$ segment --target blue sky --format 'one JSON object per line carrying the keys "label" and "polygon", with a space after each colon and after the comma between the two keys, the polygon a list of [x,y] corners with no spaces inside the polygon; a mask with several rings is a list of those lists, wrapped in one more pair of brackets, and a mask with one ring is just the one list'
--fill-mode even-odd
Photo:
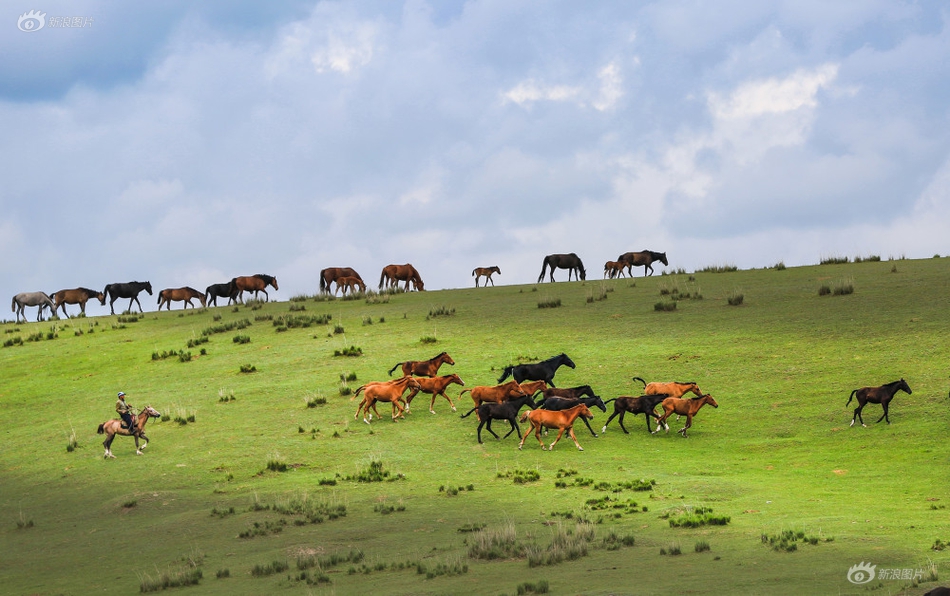
{"label": "blue sky", "polygon": [[[384,264],[413,262],[431,289],[470,286],[475,266],[500,265],[500,283],[533,283],[548,252],[577,252],[592,278],[600,279],[604,262],[632,249],[667,251],[671,268],[695,269],[718,264],[753,267],[812,264],[827,256],[927,257],[950,254],[950,125],[950,39],[947,9],[939,2],[456,2],[222,2],[7,2],[0,10],[0,176],[0,286],[4,295],[148,279],[156,289],[189,285],[197,288],[262,271],[279,277],[278,299],[317,291],[317,273],[326,266],[353,266],[374,286]],[[53,16],[90,17],[88,27],[20,31],[19,17],[34,10]]]}

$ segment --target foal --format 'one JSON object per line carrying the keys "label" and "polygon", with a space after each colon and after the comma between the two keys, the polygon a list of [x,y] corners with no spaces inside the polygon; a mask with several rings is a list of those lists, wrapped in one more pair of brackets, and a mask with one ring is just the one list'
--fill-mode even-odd
{"label": "foal", "polygon": [[851,403],[851,400],[856,397],[859,405],[854,411],[852,422],[850,426],[854,426],[856,420],[860,420],[863,427],[866,427],[861,414],[866,403],[878,403],[882,404],[884,414],[877,420],[878,424],[882,419],[886,419],[888,424],[890,424],[888,413],[889,408],[889,404],[898,390],[902,390],[909,394],[912,393],[911,389],[904,379],[902,379],[877,387],[866,387],[852,391],[846,406]]}
{"label": "foal", "polygon": [[685,438],[687,438],[686,430],[691,427],[693,417],[703,405],[708,403],[714,407],[718,408],[718,404],[709,393],[698,398],[686,399],[668,397],[661,402],[665,413],[657,420],[657,429],[652,433],[654,434],[659,431],[661,424],[669,433],[669,427],[666,423],[667,418],[675,412],[679,415],[685,415],[687,418],[686,425],[678,431]]}
{"label": "foal", "polygon": [[579,415],[589,419],[593,417],[588,407],[582,403],[574,407],[563,411],[533,410],[523,413],[520,420],[530,422],[531,427],[523,436],[519,445],[520,451],[526,438],[533,431],[543,450],[547,449],[541,439],[541,427],[559,429],[558,435],[555,440],[550,446],[550,450],[553,450],[555,444],[559,441],[566,429],[579,450],[584,451],[579,444],[573,429],[573,423]]}

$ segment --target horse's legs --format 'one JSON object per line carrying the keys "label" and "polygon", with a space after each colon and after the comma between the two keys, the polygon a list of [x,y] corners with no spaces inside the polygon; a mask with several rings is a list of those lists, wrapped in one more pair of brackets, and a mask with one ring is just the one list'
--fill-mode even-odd
{"label": "horse's legs", "polygon": [[691,427],[692,418],[692,414],[687,414],[686,417],[687,418],[685,426],[679,431],[678,431],[684,438],[688,438],[686,433],[687,429]]}
{"label": "horse's legs", "polygon": [[523,435],[519,444],[518,449],[521,450],[523,446],[524,442],[533,429],[533,424],[532,422],[529,426],[528,430]]}
{"label": "horse's legs", "polygon": [[[565,429],[566,428],[560,428],[557,436],[553,442],[551,444],[549,450],[553,451],[553,449],[555,445],[560,439],[564,433]],[[572,427],[567,428],[571,428],[571,432],[572,431]],[[570,433],[573,435],[573,432]],[[576,438],[575,441],[576,443]],[[542,446],[543,448],[543,443]]]}
{"label": "horse's legs", "polygon": [[886,419],[888,424],[890,424],[888,413],[889,400],[883,400],[882,402],[883,412],[882,416],[877,421],[878,424],[882,419]]}
{"label": "horse's legs", "polygon": [[115,435],[114,433],[109,433],[103,443],[105,450],[104,457],[115,458],[111,451],[111,445],[114,439]]}
{"label": "horse's legs", "polygon": [[583,451],[583,449],[578,442],[572,426],[568,428],[568,429],[570,437],[573,439],[575,444],[579,451]]}
{"label": "horse's legs", "polygon": [[596,432],[594,432],[586,418],[582,417],[582,419],[587,427],[595,438],[599,437],[598,436]]}
{"label": "horse's legs", "polygon": [[142,452],[140,447],[139,446],[139,438],[137,434],[132,434],[133,438],[135,442],[136,450],[136,455],[142,455]]}
{"label": "horse's legs", "polygon": [[614,419],[614,417],[618,416],[618,413],[615,408],[614,414],[613,412],[610,416],[609,416],[602,429],[601,433],[606,433],[607,427],[610,421]]}
{"label": "horse's legs", "polygon": [[517,414],[507,419],[511,427],[509,431],[503,438],[507,438],[513,432],[517,432],[517,436],[520,436],[520,428],[517,423],[516,418]]}
{"label": "horse's legs", "polygon": [[489,417],[485,419],[484,423],[486,424],[486,429],[497,439],[499,439],[499,436],[493,431],[491,427],[491,423],[493,419],[489,416]]}

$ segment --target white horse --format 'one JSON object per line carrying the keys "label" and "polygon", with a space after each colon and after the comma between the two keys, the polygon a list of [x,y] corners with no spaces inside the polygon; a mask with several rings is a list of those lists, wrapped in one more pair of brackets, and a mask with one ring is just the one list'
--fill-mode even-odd
{"label": "white horse", "polygon": [[24,312],[25,306],[38,306],[37,321],[42,321],[42,316],[43,308],[47,306],[51,309],[51,313],[55,311],[55,305],[49,296],[43,292],[24,292],[14,296],[12,302],[12,311],[17,313],[17,322],[20,322],[21,315],[25,323],[26,319]]}

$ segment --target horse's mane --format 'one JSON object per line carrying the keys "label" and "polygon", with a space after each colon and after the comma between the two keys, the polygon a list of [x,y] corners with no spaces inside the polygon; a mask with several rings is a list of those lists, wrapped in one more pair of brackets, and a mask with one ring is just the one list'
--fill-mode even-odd
{"label": "horse's mane", "polygon": [[255,274],[254,277],[256,277],[262,280],[266,283],[269,284],[275,280],[275,277],[269,275],[263,274]]}

